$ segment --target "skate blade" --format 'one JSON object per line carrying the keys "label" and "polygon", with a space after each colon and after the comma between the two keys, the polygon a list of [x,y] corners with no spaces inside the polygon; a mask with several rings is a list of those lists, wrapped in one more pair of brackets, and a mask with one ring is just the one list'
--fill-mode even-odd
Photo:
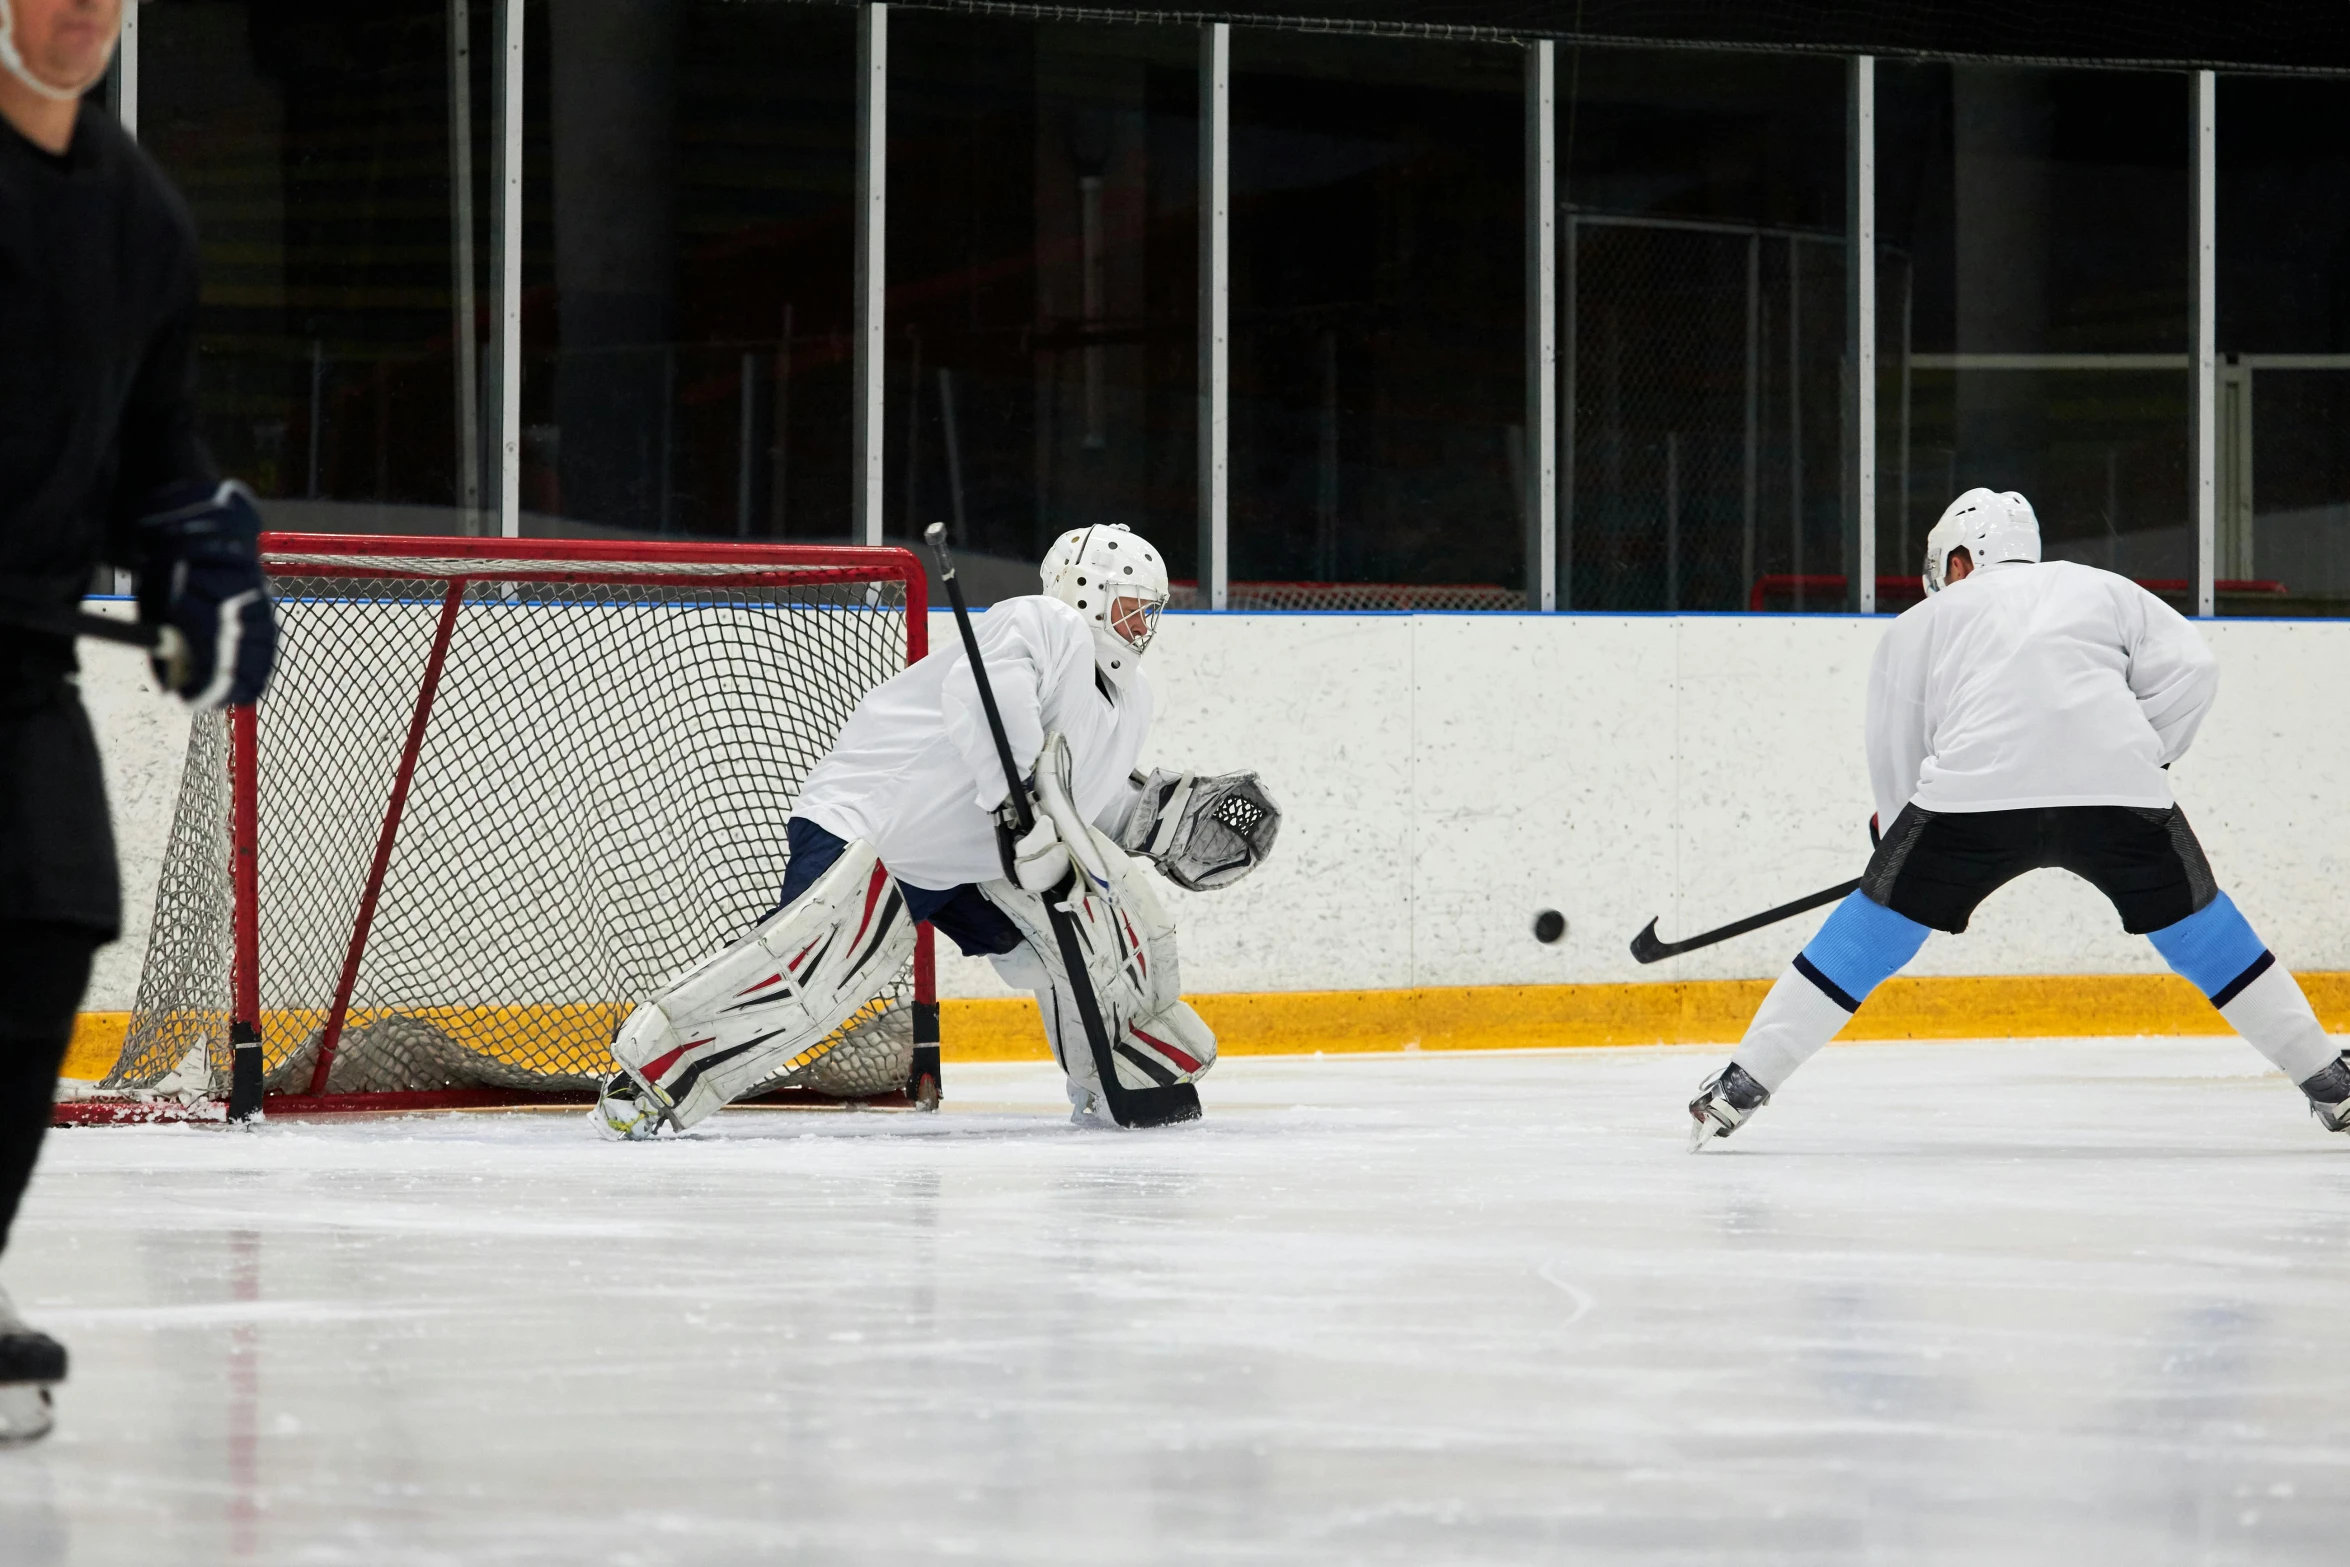
{"label": "skate blade", "polygon": [[1692,1117],[1692,1127],[1687,1140],[1687,1151],[1693,1154],[1700,1151],[1720,1133],[1717,1124],[1709,1118]]}
{"label": "skate blade", "polygon": [[48,1384],[0,1384],[0,1447],[19,1445],[35,1441],[47,1435],[54,1425],[53,1400]]}

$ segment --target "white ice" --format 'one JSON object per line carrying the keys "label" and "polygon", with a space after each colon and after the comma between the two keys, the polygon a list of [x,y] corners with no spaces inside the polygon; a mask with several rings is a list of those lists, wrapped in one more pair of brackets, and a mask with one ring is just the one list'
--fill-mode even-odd
{"label": "white ice", "polygon": [[1066,1127],[1053,1075],[1031,1065],[956,1069],[943,1115],[730,1113],[684,1143],[605,1145],[573,1113],[57,1133],[6,1262],[21,1307],[74,1353],[53,1440],[0,1458],[0,1562],[21,1563],[731,1563],[777,1561],[2266,1563],[2350,1560],[2350,1138],[2328,1137],[2245,1045],[2218,1040],[1866,1045],[1824,1052],[1736,1140],[1687,1156],[1681,1106],[1718,1052],[1642,1050],[1226,1061],[1208,1082],[1206,1124],[1126,1136]]}

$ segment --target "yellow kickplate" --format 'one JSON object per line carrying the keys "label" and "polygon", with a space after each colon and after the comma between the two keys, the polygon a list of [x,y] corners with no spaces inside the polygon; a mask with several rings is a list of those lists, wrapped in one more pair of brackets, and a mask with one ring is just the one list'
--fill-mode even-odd
{"label": "yellow kickplate", "polygon": [[113,1068],[128,1032],[131,1014],[127,1012],[85,1012],[77,1015],[74,1029],[61,1069],[61,1077],[90,1081],[101,1079]]}
{"label": "yellow kickplate", "polygon": [[[1225,1055],[1736,1043],[1769,988],[1769,980],[1738,980],[1219,994],[1187,998],[1217,1035]],[[2186,980],[2166,975],[1896,977],[1876,991],[1838,1038],[1846,1041],[2227,1034],[2228,1024]],[[943,1053],[948,1061],[1048,1059],[1035,1006],[1027,998],[943,1001]],[[2328,1031],[2350,1032],[2350,973],[2310,973],[2298,977]]]}
{"label": "yellow kickplate", "polygon": [[[1700,981],[1215,994],[1189,997],[1228,1055],[1735,1043],[1770,986],[1763,980]],[[2227,1034],[2228,1024],[2186,980],[2163,975],[1895,977],[1876,991],[1838,1037],[1846,1041]],[[1025,998],[943,1000],[941,1027],[946,1062],[1049,1060],[1036,1004]],[[580,1041],[607,1036],[612,1007],[551,1006],[464,1010],[489,1052],[510,1059],[586,1054]],[[128,1028],[127,1012],[80,1014],[63,1075],[93,1081],[111,1069]],[[2350,973],[2324,972],[2297,976],[2328,1032],[2350,1032]]]}

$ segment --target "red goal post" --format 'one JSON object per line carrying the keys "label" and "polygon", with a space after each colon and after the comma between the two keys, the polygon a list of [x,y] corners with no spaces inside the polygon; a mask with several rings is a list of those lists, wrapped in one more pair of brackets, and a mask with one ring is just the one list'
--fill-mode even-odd
{"label": "red goal post", "polygon": [[[864,693],[927,652],[925,578],[915,556],[895,547],[267,534],[260,543],[281,625],[278,671],[259,705],[194,719],[131,1025],[113,1070],[93,1089],[59,1103],[61,1123],[220,1116],[242,1059],[272,1113],[585,1102],[611,1065],[609,1040],[634,1003],[774,907],[787,856],[784,828],[800,785]],[[936,1103],[940,1080],[932,932],[924,926],[906,973],[839,1032],[833,1050],[757,1097]]]}

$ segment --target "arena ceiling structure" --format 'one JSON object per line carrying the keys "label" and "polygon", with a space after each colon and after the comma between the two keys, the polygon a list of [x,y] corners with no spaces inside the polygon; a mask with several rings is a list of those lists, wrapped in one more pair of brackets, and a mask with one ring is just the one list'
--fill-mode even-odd
{"label": "arena ceiling structure", "polygon": [[2021,62],[2095,62],[2115,65],[2307,72],[2350,71],[2350,8],[2304,0],[2253,0],[2225,6],[2010,0],[1842,0],[1837,3],[1736,3],[1732,0],[1360,0],[1318,4],[1311,0],[1231,0],[1207,6],[1025,4],[1015,0],[902,0],[910,8],[1023,14],[1071,20],[1204,23],[1465,38],[1754,49]]}

